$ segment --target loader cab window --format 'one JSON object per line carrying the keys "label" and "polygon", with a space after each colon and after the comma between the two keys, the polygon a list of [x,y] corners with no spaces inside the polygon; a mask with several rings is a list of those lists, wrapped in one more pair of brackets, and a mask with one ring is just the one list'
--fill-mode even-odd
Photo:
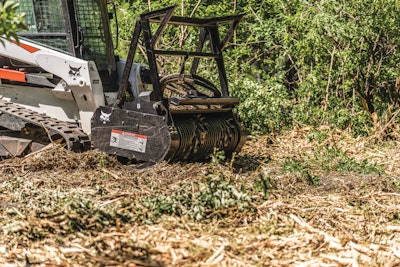
{"label": "loader cab window", "polygon": [[14,2],[19,3],[19,12],[25,13],[25,20],[29,30],[17,34],[23,39],[29,39],[29,40],[62,52],[72,54],[68,46],[67,38],[62,8],[61,0],[18,0]]}
{"label": "loader cab window", "polygon": [[112,70],[114,63],[113,46],[111,36],[109,30],[108,12],[105,4],[100,3],[106,1],[94,0],[76,0],[75,3],[76,14],[79,27],[82,37],[80,51],[82,58],[86,60],[90,60],[96,62],[97,68],[100,70]]}
{"label": "loader cab window", "polygon": [[111,36],[107,6],[105,0],[75,0],[75,5],[77,24],[82,37],[80,41],[79,49],[78,53],[83,59],[95,62],[103,84],[104,91],[109,92],[117,91],[116,74],[116,67],[113,44]]}

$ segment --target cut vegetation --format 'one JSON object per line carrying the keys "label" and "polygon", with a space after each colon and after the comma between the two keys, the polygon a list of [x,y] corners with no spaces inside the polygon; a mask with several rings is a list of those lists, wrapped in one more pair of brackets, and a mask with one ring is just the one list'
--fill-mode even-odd
{"label": "cut vegetation", "polygon": [[95,151],[77,154],[55,147],[25,158],[1,161],[0,200],[0,262],[5,266],[242,266],[393,266],[400,265],[400,229],[399,224],[400,182],[399,143],[371,144],[368,138],[354,139],[344,132],[322,127],[293,130],[278,137],[269,136],[251,137],[243,151],[230,162],[217,152],[209,163],[158,164],[150,168],[138,170],[136,165],[122,166],[115,160]]}

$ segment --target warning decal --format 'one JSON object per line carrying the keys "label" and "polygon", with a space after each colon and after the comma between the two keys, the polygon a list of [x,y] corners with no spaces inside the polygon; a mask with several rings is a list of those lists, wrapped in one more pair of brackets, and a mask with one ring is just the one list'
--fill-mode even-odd
{"label": "warning decal", "polygon": [[121,148],[144,153],[146,150],[147,136],[124,131],[120,130],[112,129],[110,140],[110,146],[115,147]]}

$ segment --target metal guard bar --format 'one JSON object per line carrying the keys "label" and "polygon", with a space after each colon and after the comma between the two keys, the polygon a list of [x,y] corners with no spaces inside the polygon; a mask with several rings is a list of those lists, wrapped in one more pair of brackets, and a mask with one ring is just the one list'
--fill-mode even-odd
{"label": "metal guard bar", "polygon": [[223,98],[175,98],[171,98],[169,99],[169,103],[175,105],[175,106],[182,105],[235,105],[239,103],[240,102],[239,98],[229,97],[225,97]]}

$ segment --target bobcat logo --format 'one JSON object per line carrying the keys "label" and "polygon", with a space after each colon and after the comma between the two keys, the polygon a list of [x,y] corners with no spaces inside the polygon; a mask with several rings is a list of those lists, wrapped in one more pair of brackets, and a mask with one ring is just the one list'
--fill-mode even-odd
{"label": "bobcat logo", "polygon": [[81,76],[80,74],[80,70],[82,66],[78,67],[80,68],[75,68],[70,65],[69,64],[70,69],[68,74],[74,79],[72,80],[76,80],[76,78]]}
{"label": "bobcat logo", "polygon": [[108,114],[102,111],[101,110],[100,121],[104,123],[102,124],[107,124],[105,123],[110,122],[110,117],[112,113]]}
{"label": "bobcat logo", "polygon": [[116,136],[112,136],[111,139],[110,143],[111,142],[113,144],[117,144],[118,142],[118,138]]}

